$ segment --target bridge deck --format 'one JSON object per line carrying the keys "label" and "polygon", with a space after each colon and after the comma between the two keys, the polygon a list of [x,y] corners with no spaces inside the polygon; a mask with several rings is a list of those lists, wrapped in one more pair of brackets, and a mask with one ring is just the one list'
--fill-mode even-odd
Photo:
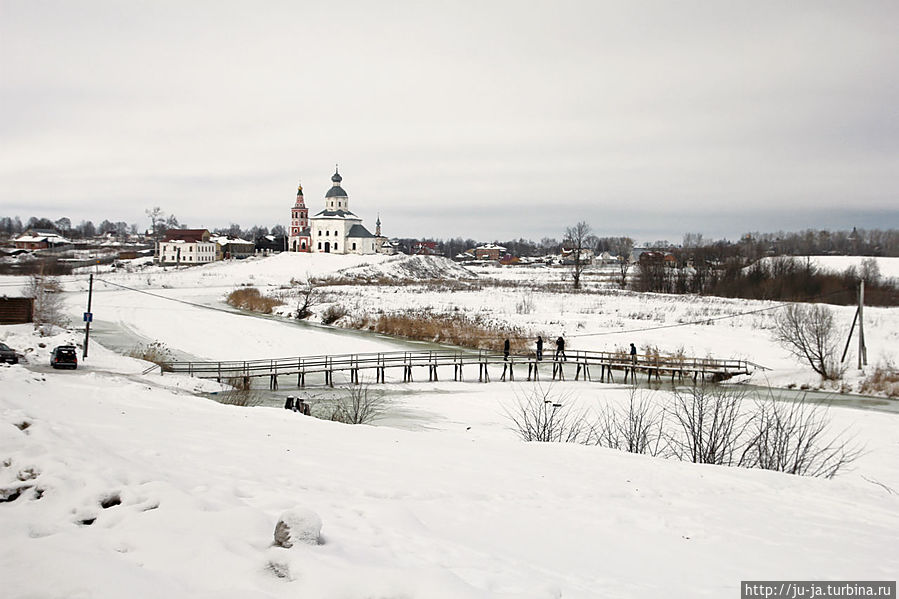
{"label": "bridge deck", "polygon": [[624,372],[624,381],[634,381],[638,373],[645,373],[649,379],[660,379],[662,374],[670,374],[673,379],[687,377],[720,380],[751,372],[752,364],[744,360],[722,360],[707,358],[670,357],[647,355],[631,356],[619,353],[587,351],[569,351],[564,358],[555,359],[551,354],[538,361],[535,355],[510,354],[507,358],[497,352],[454,350],[428,350],[415,352],[409,351],[309,356],[243,361],[168,362],[161,366],[161,372],[183,373],[203,378],[213,378],[221,381],[236,378],[270,377],[270,388],[277,389],[279,376],[296,375],[298,386],[306,386],[306,374],[324,374],[324,385],[334,386],[334,372],[348,372],[351,383],[360,383],[360,371],[374,371],[376,383],[387,383],[387,369],[402,369],[402,382],[412,382],[414,368],[428,368],[428,381],[438,380],[438,368],[453,367],[453,380],[462,380],[465,367],[478,366],[478,381],[490,381],[490,371],[502,367],[501,380],[514,380],[516,366],[528,369],[527,380],[539,378],[541,368],[552,367],[552,379],[565,380],[565,370],[575,370],[575,380],[591,380],[591,369],[599,369],[600,381],[613,381],[613,371]]}

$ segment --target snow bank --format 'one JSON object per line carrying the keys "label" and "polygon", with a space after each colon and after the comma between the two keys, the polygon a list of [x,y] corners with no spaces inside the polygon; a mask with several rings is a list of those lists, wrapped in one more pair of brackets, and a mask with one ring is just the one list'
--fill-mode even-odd
{"label": "snow bank", "polygon": [[[8,597],[294,597],[525,598],[664,597],[716,599],[736,595],[740,579],[892,579],[899,565],[897,496],[887,488],[899,489],[899,446],[894,442],[895,415],[840,410],[841,425],[852,421],[869,451],[854,473],[831,481],[667,461],[590,447],[552,444],[522,444],[508,431],[501,407],[514,398],[515,385],[447,383],[406,388],[398,407],[431,411],[436,424],[419,432],[341,424],[301,417],[282,409],[225,406],[156,384],[176,377],[132,378],[110,359],[109,370],[30,370],[22,365],[0,367],[0,488],[18,488],[17,498],[0,504],[0,590]],[[296,544],[288,551],[272,546],[272,530],[281,515],[294,511],[300,501],[328,524],[325,545]],[[625,389],[584,383],[570,386],[590,402],[622,401]],[[317,519],[301,511],[293,519],[305,527]]]}

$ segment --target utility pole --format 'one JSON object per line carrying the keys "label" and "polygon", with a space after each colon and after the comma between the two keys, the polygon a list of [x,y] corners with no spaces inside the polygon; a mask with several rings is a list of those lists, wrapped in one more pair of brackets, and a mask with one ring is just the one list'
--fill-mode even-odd
{"label": "utility pole", "polygon": [[88,297],[87,310],[84,315],[85,327],[85,335],[83,351],[83,358],[87,358],[88,356],[89,336],[90,326],[92,319],[91,307],[92,301],[93,274],[91,274],[89,278],[89,293]]}
{"label": "utility pole", "polygon": [[867,365],[867,359],[864,332],[863,316],[864,300],[864,280],[861,280],[859,286],[859,300],[858,308],[859,330],[858,368],[860,370]]}

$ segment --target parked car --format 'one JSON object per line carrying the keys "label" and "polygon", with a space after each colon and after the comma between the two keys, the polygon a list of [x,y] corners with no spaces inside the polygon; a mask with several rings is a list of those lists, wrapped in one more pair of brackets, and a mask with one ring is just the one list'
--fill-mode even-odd
{"label": "parked car", "polygon": [[54,368],[67,368],[76,369],[78,363],[76,346],[72,345],[61,345],[63,346],[58,346],[52,350],[50,361],[50,365]]}
{"label": "parked car", "polygon": [[12,364],[18,364],[18,355],[13,349],[2,343],[0,343],[0,362]]}

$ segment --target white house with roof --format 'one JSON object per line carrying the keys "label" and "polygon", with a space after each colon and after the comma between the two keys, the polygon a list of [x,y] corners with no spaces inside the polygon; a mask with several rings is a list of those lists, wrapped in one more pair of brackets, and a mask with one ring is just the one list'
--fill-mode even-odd
{"label": "white house with roof", "polygon": [[362,219],[349,210],[347,192],[341,187],[342,177],[336,169],[332,179],[332,186],[325,196],[325,208],[313,216],[309,218],[310,236],[310,248],[313,253],[359,254],[375,254],[377,250],[376,237],[362,225]]}
{"label": "white house with roof", "polygon": [[170,229],[159,243],[157,253],[159,264],[193,265],[216,262],[216,243],[210,240],[210,232],[206,229]]}

